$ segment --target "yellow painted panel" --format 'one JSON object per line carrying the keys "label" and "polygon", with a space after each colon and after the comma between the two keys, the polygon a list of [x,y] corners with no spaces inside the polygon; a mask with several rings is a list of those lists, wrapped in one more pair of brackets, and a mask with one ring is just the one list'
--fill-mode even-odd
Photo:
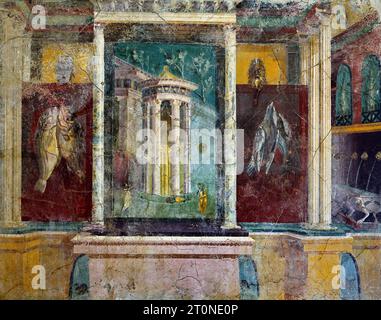
{"label": "yellow painted panel", "polygon": [[248,72],[252,60],[257,58],[262,60],[265,66],[266,71],[267,83],[270,85],[287,84],[287,49],[285,45],[281,44],[273,44],[269,45],[259,44],[241,44],[237,46],[237,84],[248,84]]}
{"label": "yellow painted panel", "polygon": [[310,254],[308,257],[308,266],[307,283],[307,287],[305,291],[305,299],[320,300],[322,299],[327,300],[333,299],[331,300],[340,299],[340,290],[334,287],[332,283],[336,274],[332,271],[334,267],[340,265],[340,258],[339,254]]}
{"label": "yellow painted panel", "polygon": [[58,59],[61,55],[64,56],[70,56],[74,61],[74,73],[72,81],[74,83],[91,83],[90,74],[90,62],[93,55],[93,44],[81,44],[50,44],[44,47],[42,53],[42,72],[41,79],[42,83],[56,83],[56,66]]}

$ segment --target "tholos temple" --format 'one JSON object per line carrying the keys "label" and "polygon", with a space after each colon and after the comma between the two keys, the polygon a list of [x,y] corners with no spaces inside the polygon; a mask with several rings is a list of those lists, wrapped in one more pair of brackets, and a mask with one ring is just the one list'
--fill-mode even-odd
{"label": "tholos temple", "polygon": [[0,7],[0,299],[119,300],[151,299],[318,300],[357,300],[381,298],[381,8],[377,0],[312,0],[306,1],[260,0],[49,0],[3,0]]}

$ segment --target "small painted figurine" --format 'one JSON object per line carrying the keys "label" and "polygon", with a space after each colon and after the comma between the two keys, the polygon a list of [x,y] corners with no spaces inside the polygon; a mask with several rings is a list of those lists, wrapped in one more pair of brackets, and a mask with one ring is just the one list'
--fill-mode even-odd
{"label": "small painted figurine", "polygon": [[206,210],[208,202],[208,197],[207,190],[206,186],[202,183],[198,183],[198,186],[197,184],[199,191],[198,189],[199,205],[199,212],[202,214],[204,214]]}
{"label": "small painted figurine", "polygon": [[131,205],[132,201],[132,197],[130,189],[129,189],[127,185],[124,189],[125,194],[124,195],[124,202],[122,210],[123,211],[127,210]]}

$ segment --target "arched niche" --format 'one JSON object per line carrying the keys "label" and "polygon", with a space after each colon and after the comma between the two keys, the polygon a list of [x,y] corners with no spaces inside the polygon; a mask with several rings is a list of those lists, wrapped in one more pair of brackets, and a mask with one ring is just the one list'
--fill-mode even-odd
{"label": "arched niche", "polygon": [[335,126],[341,126],[348,125],[352,124],[353,113],[352,98],[352,76],[351,71],[349,66],[345,64],[341,64],[338,71],[337,76],[336,85],[337,91],[336,89],[335,110]]}
{"label": "arched niche", "polygon": [[370,55],[365,58],[363,63],[362,70],[362,90],[361,94],[362,100],[362,123],[370,123],[377,122],[381,121],[381,112],[380,108],[381,100],[381,65],[380,61],[378,57],[374,55]]}

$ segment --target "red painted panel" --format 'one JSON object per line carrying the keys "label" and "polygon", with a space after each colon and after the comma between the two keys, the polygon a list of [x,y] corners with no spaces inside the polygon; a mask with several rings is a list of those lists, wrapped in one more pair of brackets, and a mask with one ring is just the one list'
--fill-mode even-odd
{"label": "red painted panel", "polygon": [[[92,85],[67,85],[45,84],[43,85],[25,85],[23,93],[22,125],[23,129],[22,148],[22,218],[26,221],[86,221],[90,219],[92,206],[92,113]],[[53,107],[59,107],[65,105],[73,106],[75,121],[81,126],[82,138],[77,136],[83,147],[83,151],[75,154],[79,161],[79,166],[85,175],[82,181],[69,167],[64,157],[60,160],[47,182],[46,189],[43,193],[35,190],[35,185],[39,177],[37,142],[36,136],[39,126],[39,120],[44,111]]]}
{"label": "red painted panel", "polygon": [[245,222],[296,223],[306,221],[307,207],[307,178],[308,106],[307,88],[303,86],[290,86],[286,85],[276,86],[265,86],[256,100],[256,94],[250,86],[237,86],[237,125],[239,129],[244,129],[245,141],[245,170],[249,164],[253,150],[253,141],[259,126],[264,118],[266,108],[273,101],[276,111],[282,115],[290,125],[293,139],[290,144],[290,155],[286,164],[282,163],[281,152],[276,152],[274,162],[268,174],[262,171],[250,177],[246,172],[238,176],[237,185],[237,204],[238,222]]}

